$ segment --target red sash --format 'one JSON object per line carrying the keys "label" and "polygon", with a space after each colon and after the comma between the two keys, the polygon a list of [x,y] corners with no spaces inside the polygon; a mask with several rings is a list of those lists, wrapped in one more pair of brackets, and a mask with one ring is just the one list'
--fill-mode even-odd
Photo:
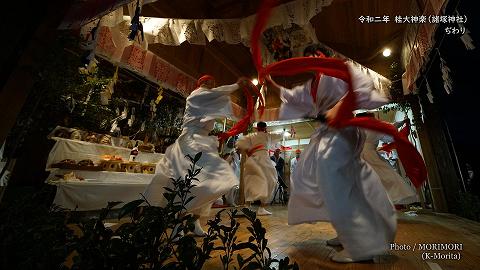
{"label": "red sash", "polygon": [[[345,63],[342,60],[327,58],[300,57],[283,60],[264,67],[262,66],[262,62],[259,44],[260,36],[267,22],[274,4],[276,0],[263,0],[256,17],[256,23],[253,30],[251,38],[252,57],[259,75],[259,81],[263,84],[266,75],[281,76],[289,76],[301,73],[310,72],[317,74],[323,74],[344,80],[348,85],[347,93],[334,119],[329,119],[328,125],[337,128],[352,126],[373,130],[381,133],[390,135],[394,138],[399,156],[405,169],[407,175],[415,186],[419,187],[427,178],[426,168],[423,159],[414,146],[406,138],[401,135],[393,125],[370,118],[366,117],[353,118],[353,112],[356,108],[356,98],[353,91],[350,73]],[[316,96],[317,89],[315,87],[314,92]]]}
{"label": "red sash", "polygon": [[266,150],[263,144],[259,144],[261,145],[258,145],[250,149],[246,152],[247,156],[251,156],[254,153],[261,150]]}

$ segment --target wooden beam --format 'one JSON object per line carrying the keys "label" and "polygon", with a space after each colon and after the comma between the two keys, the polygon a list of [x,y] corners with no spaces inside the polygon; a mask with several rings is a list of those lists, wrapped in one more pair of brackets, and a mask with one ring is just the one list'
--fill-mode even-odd
{"label": "wooden beam", "polygon": [[210,48],[209,46],[205,46],[205,51],[208,53],[216,60],[221,64],[227,68],[235,77],[240,77],[245,76],[223,53],[219,49],[215,48]]}

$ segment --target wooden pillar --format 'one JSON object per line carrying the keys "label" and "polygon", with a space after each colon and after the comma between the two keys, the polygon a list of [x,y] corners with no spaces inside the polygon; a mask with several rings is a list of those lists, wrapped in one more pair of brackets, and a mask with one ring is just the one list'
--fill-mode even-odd
{"label": "wooden pillar", "polygon": [[424,114],[425,123],[421,125],[417,132],[422,148],[423,156],[426,164],[428,175],[428,185],[432,197],[434,210],[440,212],[454,212],[455,207],[458,202],[458,196],[461,189],[460,181],[457,176],[452,158],[447,141],[445,130],[438,112],[433,105],[428,102],[422,102]]}

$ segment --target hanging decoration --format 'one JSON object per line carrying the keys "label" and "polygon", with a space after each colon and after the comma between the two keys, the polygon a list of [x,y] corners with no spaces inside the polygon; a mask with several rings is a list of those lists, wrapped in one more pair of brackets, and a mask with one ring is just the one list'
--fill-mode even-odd
{"label": "hanging decoration", "polygon": [[108,105],[114,92],[114,88],[117,82],[118,78],[118,69],[119,67],[117,66],[113,76],[109,83],[108,84],[103,91],[100,92],[101,104],[104,105]]}
{"label": "hanging decoration", "polygon": [[448,95],[449,94],[451,93],[453,88],[452,86],[453,82],[450,75],[450,70],[446,64],[446,62],[442,57],[440,54],[440,52],[437,47],[439,57],[440,59],[440,68],[442,72],[442,78],[444,82],[444,88]]}
{"label": "hanging decoration", "polygon": [[101,17],[96,24],[86,36],[84,41],[82,42],[81,47],[86,50],[82,58],[83,67],[80,67],[79,70],[80,74],[91,74],[95,73],[97,66],[98,62],[95,58],[95,50],[99,34],[99,30],[101,21]]}
{"label": "hanging decoration", "polygon": [[92,93],[93,95],[94,90],[95,89],[91,88],[88,93],[84,103],[85,106],[81,114],[81,116],[84,116],[87,110],[87,105],[88,105],[91,98]]}
{"label": "hanging decoration", "polygon": [[269,29],[265,31],[263,35],[265,40],[264,42],[272,55],[275,61],[278,61],[290,58],[293,56],[292,47],[292,43],[290,39],[291,34],[281,26],[277,26]]}
{"label": "hanging decoration", "polygon": [[132,107],[131,112],[130,118],[128,120],[128,126],[131,127],[132,127],[133,124],[135,120],[135,107]]}
{"label": "hanging decoration", "polygon": [[139,104],[143,105],[145,102],[145,100],[149,92],[150,87],[149,84],[146,84],[144,91],[144,92],[141,103]]}
{"label": "hanging decoration", "polygon": [[103,130],[104,129],[107,127],[108,120],[107,119],[103,119],[101,122],[100,126]]}
{"label": "hanging decoration", "polygon": [[467,50],[472,50],[476,48],[473,43],[473,40],[470,35],[470,31],[467,29],[466,28],[465,33],[460,38],[464,44]]}
{"label": "hanging decoration", "polygon": [[433,104],[434,103],[433,100],[432,90],[431,89],[428,81],[426,77],[425,77],[427,92],[427,97],[429,101],[429,102]]}
{"label": "hanging decoration", "polygon": [[101,105],[108,105],[110,100],[110,95],[107,93],[109,92],[104,90],[100,92],[100,101]]}
{"label": "hanging decoration", "polygon": [[[463,23],[459,22],[458,25],[460,29],[465,29],[465,32],[460,38],[464,44],[467,50],[472,50],[476,48],[474,44],[473,45],[473,40],[471,36],[470,35],[471,32],[467,29]],[[460,16],[459,12],[457,10],[456,12],[457,16]]]}
{"label": "hanging decoration", "polygon": [[157,104],[157,106],[162,99],[163,99],[163,95],[162,95],[164,90],[161,88],[159,88],[158,91],[158,95],[156,99],[155,100],[155,104]]}
{"label": "hanging decoration", "polygon": [[155,118],[156,114],[156,109],[157,111],[156,104],[155,100],[152,99],[150,102],[149,106],[150,105],[151,120],[153,120]]}
{"label": "hanging decoration", "polygon": [[126,105],[125,104],[124,109],[122,112],[121,117],[120,115],[120,120],[123,120],[127,118],[128,114],[128,105]]}
{"label": "hanging decoration", "polygon": [[290,134],[291,138],[295,138],[296,136],[296,130],[293,125],[291,125],[290,132],[291,136]]}
{"label": "hanging decoration", "polygon": [[115,132],[118,126],[118,121],[117,120],[113,121],[113,122],[111,126],[110,133],[111,133]]}
{"label": "hanging decoration", "polygon": [[88,57],[90,57],[90,52],[94,50],[96,45],[95,43],[98,32],[100,25],[101,19],[99,19],[93,27],[85,34],[84,39],[80,44],[80,48],[87,51],[84,58],[82,58],[82,63],[86,65],[89,61]]}
{"label": "hanging decoration", "polygon": [[[141,13],[142,0],[128,4],[129,16],[123,16],[123,9],[112,12],[103,17],[99,33],[101,37],[98,42],[96,53],[112,62],[122,62],[126,68],[142,75],[164,87],[171,89],[186,97],[195,87],[196,79],[185,74],[147,50],[136,42],[132,45],[128,37],[132,29],[123,29],[121,25],[129,21],[134,25],[134,17]],[[206,38],[210,41],[215,40],[232,44],[242,43],[246,46],[250,45],[250,34],[255,22],[255,14],[244,18],[234,19],[185,19],[146,17],[139,16],[139,21],[142,25],[145,37],[145,43],[152,44],[158,43],[171,46],[178,46],[186,41],[192,44],[205,45]],[[298,0],[279,5],[274,8],[276,16],[267,22],[267,28],[273,28],[270,39],[276,40],[274,48],[277,52],[277,59],[283,59],[300,52],[306,44],[317,42],[315,32],[310,24],[310,20],[333,2],[332,0]],[[379,82],[378,89],[386,89],[389,82],[386,78],[368,69],[375,82]],[[268,64],[274,61],[272,53],[266,49],[264,53],[264,59]],[[91,29],[93,22],[86,25],[81,29]],[[140,12],[135,13],[137,4]],[[142,50],[131,48],[130,47],[134,46]],[[284,44],[279,47],[280,43]]]}
{"label": "hanging decoration", "polygon": [[417,95],[417,99],[419,104],[420,110],[421,119],[422,123],[425,123],[424,118],[424,114],[425,116],[421,100],[419,95]]}
{"label": "hanging decoration", "polygon": [[71,114],[75,108],[76,104],[76,102],[72,95],[70,95],[65,99],[66,105],[66,107]]}
{"label": "hanging decoration", "polygon": [[[137,0],[136,9],[135,8],[135,13],[131,21],[130,31],[131,31],[127,38],[130,40],[135,40],[136,36],[137,38],[140,30],[140,34],[142,42],[144,41],[144,35],[143,26],[141,22],[140,21],[140,13],[141,9],[139,0]],[[140,42],[139,37],[138,40]]]}

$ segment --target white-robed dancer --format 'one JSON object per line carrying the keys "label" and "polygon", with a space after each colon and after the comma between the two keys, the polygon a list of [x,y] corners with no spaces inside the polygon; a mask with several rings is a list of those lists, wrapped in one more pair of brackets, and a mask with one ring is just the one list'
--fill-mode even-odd
{"label": "white-robed dancer", "polygon": [[[294,173],[291,185],[288,209],[288,224],[309,223],[319,221],[330,221],[337,232],[338,238],[329,240],[330,244],[343,244],[344,249],[332,257],[333,261],[346,263],[351,262],[369,260],[386,252],[396,233],[396,218],[394,209],[378,176],[367,163],[360,158],[364,140],[364,135],[358,128],[350,127],[335,129],[322,122],[311,136],[309,145],[305,149]],[[318,85],[316,102],[314,102],[311,93],[311,80],[290,90],[279,86],[268,77],[268,86],[274,89],[280,88],[282,103],[280,110],[280,119],[295,119],[307,117],[317,118],[323,114],[328,120],[338,107],[347,92],[347,85],[344,81],[330,76],[322,75]],[[371,109],[387,104],[388,100],[375,91],[371,80],[359,70],[349,65],[358,108]],[[305,56],[321,57],[328,53],[327,49],[319,46],[308,46],[304,52]]]}
{"label": "white-robed dancer", "polygon": [[236,144],[236,147],[244,152],[247,156],[244,168],[244,189],[245,201],[249,204],[257,200],[261,200],[261,205],[257,211],[257,215],[271,215],[271,212],[267,211],[265,208],[272,196],[277,183],[277,172],[270,159],[268,150],[273,141],[281,139],[279,135],[270,134],[266,131],[267,126],[265,122],[257,122],[257,132],[249,134],[239,139]]}
{"label": "white-robed dancer", "polygon": [[230,94],[239,88],[239,83],[214,88],[214,79],[210,76],[203,76],[198,83],[199,87],[190,94],[187,98],[181,134],[174,144],[167,148],[164,158],[158,163],[155,176],[145,192],[145,198],[154,206],[165,206],[166,200],[163,196],[165,186],[171,186],[170,177],[177,178],[185,174],[190,165],[190,161],[184,157],[188,154],[193,157],[198,151],[203,153],[196,165],[203,168],[197,177],[200,181],[193,183],[197,186],[192,188],[191,194],[195,198],[186,205],[187,211],[197,216],[194,233],[199,236],[204,235],[198,217],[208,215],[213,202],[226,193],[237,183],[236,177],[229,163],[221,158],[218,153],[218,142],[217,137],[208,135],[213,128],[216,118],[233,117]]}
{"label": "white-robed dancer", "polygon": [[298,148],[295,152],[295,157],[292,158],[290,162],[290,182],[292,181],[292,177],[299,161],[300,159],[301,150],[299,149]]}
{"label": "white-robed dancer", "polygon": [[233,206],[237,206],[238,200],[239,200],[240,170],[240,155],[239,151],[235,150],[233,150],[230,155],[229,159],[228,163],[229,162],[233,170],[236,177],[236,182],[235,184],[230,190],[227,194],[225,194],[226,203]]}
{"label": "white-robed dancer", "polygon": [[[393,140],[390,136],[368,130],[363,130],[366,134],[365,144],[361,153],[361,157],[373,168],[380,178],[382,183],[386,190],[389,197],[393,204],[408,204],[418,202],[417,194],[413,186],[408,183],[409,180],[404,178],[396,172],[389,162],[379,155],[377,148],[379,141],[392,142]],[[363,116],[374,117],[374,115],[369,113],[363,113],[356,116]],[[394,126],[399,126],[404,123],[403,122],[394,123]]]}

